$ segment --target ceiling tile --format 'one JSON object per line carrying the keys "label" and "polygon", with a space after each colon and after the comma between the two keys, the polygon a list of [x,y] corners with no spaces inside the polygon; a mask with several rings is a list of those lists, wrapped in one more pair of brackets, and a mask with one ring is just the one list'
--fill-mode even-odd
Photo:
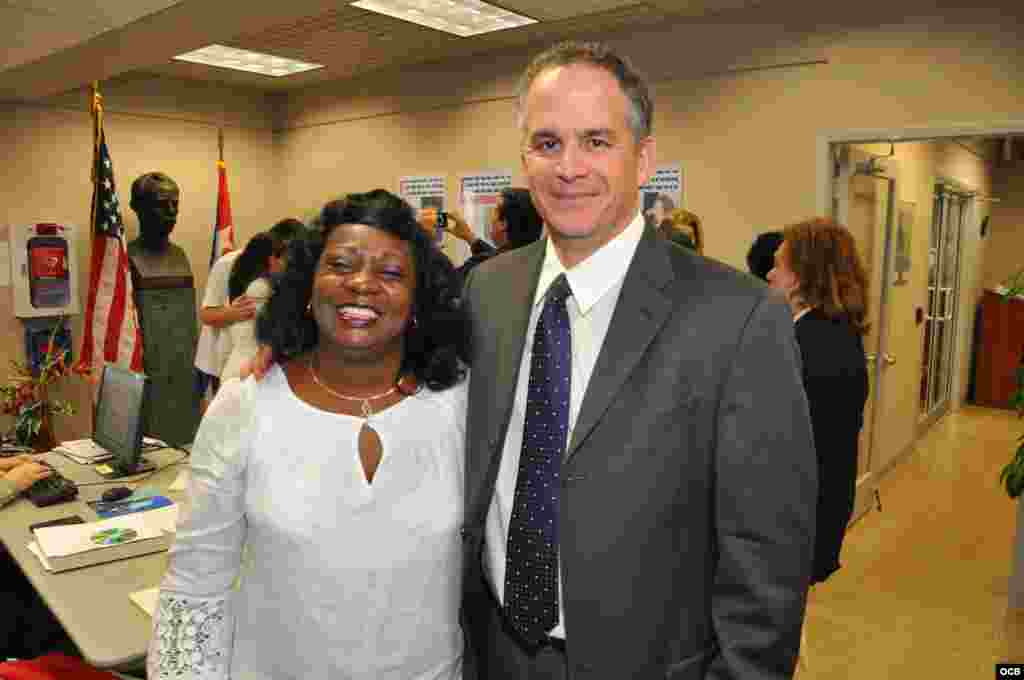
{"label": "ceiling tile", "polygon": [[175,63],[149,69],[164,75],[206,78],[234,84],[250,84],[272,90],[301,88],[312,84],[355,77],[378,70],[430,62],[466,58],[506,49],[555,41],[578,35],[593,35],[627,28],[662,24],[669,17],[665,12],[644,4],[633,4],[603,12],[570,17],[466,38],[462,38],[390,17],[347,6],[333,9],[320,15],[238,37],[224,43],[235,47],[324,64],[324,69],[288,77],[273,79],[256,75],[236,74],[226,70]]}
{"label": "ceiling tile", "polygon": [[639,4],[634,0],[562,0],[555,2],[548,0],[500,0],[494,3],[506,9],[541,21],[566,19],[588,14],[596,14],[619,9]]}

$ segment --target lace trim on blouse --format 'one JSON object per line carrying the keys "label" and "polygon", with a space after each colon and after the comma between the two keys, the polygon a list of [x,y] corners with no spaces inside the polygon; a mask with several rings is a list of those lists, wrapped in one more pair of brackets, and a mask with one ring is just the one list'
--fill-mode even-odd
{"label": "lace trim on blouse", "polygon": [[170,678],[227,679],[232,645],[233,618],[227,598],[201,599],[181,596],[169,593],[161,593],[155,614],[156,619],[152,644],[156,649],[150,649],[148,677],[162,680]]}

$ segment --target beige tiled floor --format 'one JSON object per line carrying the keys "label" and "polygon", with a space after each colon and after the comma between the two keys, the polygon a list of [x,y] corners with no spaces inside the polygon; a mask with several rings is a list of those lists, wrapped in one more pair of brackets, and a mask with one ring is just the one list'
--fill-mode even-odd
{"label": "beige tiled floor", "polygon": [[882,512],[872,510],[852,527],[843,548],[843,569],[812,592],[807,617],[807,668],[797,673],[800,680],[890,678],[993,678],[996,660],[1024,662],[1024,614],[1007,616],[1007,588],[1016,523],[1016,505],[998,485],[998,472],[1009,459],[1024,426],[1011,412],[969,407],[942,419],[925,435],[909,458],[892,470],[881,485]]}

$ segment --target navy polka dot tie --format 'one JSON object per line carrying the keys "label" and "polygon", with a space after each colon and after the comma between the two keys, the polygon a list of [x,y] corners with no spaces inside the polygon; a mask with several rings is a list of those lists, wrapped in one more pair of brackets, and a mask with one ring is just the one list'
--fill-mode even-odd
{"label": "navy polka dot tie", "polygon": [[567,446],[571,376],[571,334],[565,300],[572,293],[563,273],[551,284],[535,331],[527,397],[523,439],[508,538],[505,587],[505,611],[510,622],[528,644],[538,644],[558,622],[558,518],[561,461]]}

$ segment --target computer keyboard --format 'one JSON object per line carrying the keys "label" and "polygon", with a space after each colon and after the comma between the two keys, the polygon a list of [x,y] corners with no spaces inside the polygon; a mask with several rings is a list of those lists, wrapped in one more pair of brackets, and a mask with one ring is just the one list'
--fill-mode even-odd
{"label": "computer keyboard", "polygon": [[40,462],[53,470],[53,474],[36,482],[25,491],[26,496],[36,507],[43,507],[72,500],[78,496],[78,489],[72,481],[64,477],[51,466],[44,462]]}

